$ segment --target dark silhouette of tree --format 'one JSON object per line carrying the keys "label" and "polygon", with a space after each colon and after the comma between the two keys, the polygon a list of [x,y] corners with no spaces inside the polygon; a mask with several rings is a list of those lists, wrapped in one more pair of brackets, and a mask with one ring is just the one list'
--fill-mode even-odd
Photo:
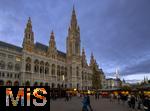
{"label": "dark silhouette of tree", "polygon": [[101,78],[100,77],[101,71],[99,71],[98,66],[97,68],[95,64],[92,68],[93,70],[92,81],[92,85],[93,89],[97,90],[101,88],[102,87],[101,84]]}

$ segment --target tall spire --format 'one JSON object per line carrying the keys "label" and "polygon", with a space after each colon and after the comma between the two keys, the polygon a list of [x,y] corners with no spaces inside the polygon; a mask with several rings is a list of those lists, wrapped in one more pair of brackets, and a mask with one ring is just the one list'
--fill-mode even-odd
{"label": "tall spire", "polygon": [[54,58],[55,60],[57,51],[56,45],[54,33],[52,30],[50,37],[49,45],[48,52],[48,56]]}
{"label": "tall spire", "polygon": [[54,60],[57,56],[57,50],[56,45],[54,32],[52,31],[50,36],[49,47],[48,49],[47,56],[53,58]]}
{"label": "tall spire", "polygon": [[66,43],[67,41],[67,49],[66,47],[67,51],[65,52],[67,52],[67,56],[69,57],[74,56],[78,57],[77,56],[79,57],[80,55],[80,29],[77,23],[76,13],[75,10],[74,5],[73,7],[71,19],[71,22],[69,27],[68,30],[68,35]]}
{"label": "tall spire", "polygon": [[77,21],[75,9],[74,4],[73,7],[71,20],[71,28],[76,29],[77,27]]}
{"label": "tall spire", "polygon": [[24,33],[23,47],[24,50],[32,51],[34,46],[34,34],[32,30],[32,24],[30,16],[29,19],[28,19]]}
{"label": "tall spire", "polygon": [[95,62],[94,56],[92,51],[91,55],[90,64],[90,66],[92,66],[96,63]]}

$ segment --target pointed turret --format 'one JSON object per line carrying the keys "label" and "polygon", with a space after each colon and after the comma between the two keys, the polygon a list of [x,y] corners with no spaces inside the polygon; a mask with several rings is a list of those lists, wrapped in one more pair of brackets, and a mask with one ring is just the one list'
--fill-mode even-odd
{"label": "pointed turret", "polygon": [[125,83],[127,82],[125,80],[124,77],[122,82]]}
{"label": "pointed turret", "polygon": [[119,68],[117,66],[115,74],[116,79],[120,78],[119,77]]}
{"label": "pointed turret", "polygon": [[32,30],[32,24],[30,16],[26,25],[26,27],[24,33],[24,38],[23,43],[22,46],[23,44],[23,49],[28,51],[32,52],[34,48],[34,34]]}
{"label": "pointed turret", "polygon": [[87,67],[88,66],[87,63],[86,56],[84,48],[82,48],[82,67]]}
{"label": "pointed turret", "polygon": [[95,63],[95,61],[93,53],[91,53],[90,66],[92,67]]}
{"label": "pointed turret", "polygon": [[52,30],[49,43],[50,48],[55,49],[56,49],[56,45],[54,33]]}
{"label": "pointed turret", "polygon": [[49,45],[48,52],[48,56],[54,58],[56,58],[56,55],[57,51],[55,39],[54,32],[52,30],[50,37]]}

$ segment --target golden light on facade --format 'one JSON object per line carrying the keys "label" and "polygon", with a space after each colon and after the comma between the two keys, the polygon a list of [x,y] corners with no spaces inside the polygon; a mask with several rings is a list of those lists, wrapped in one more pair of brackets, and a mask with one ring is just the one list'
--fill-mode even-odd
{"label": "golden light on facade", "polygon": [[64,74],[62,77],[63,81],[65,80]]}
{"label": "golden light on facade", "polygon": [[20,57],[16,57],[16,61],[19,62],[21,61],[21,58]]}

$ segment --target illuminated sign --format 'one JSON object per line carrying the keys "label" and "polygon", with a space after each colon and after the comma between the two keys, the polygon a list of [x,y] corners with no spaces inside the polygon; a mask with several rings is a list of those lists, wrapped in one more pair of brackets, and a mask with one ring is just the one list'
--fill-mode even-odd
{"label": "illuminated sign", "polygon": [[50,111],[50,94],[50,90],[48,86],[30,86],[32,87],[26,86],[0,86],[0,111],[6,111],[4,110],[15,111],[21,111],[25,110],[26,111]]}

